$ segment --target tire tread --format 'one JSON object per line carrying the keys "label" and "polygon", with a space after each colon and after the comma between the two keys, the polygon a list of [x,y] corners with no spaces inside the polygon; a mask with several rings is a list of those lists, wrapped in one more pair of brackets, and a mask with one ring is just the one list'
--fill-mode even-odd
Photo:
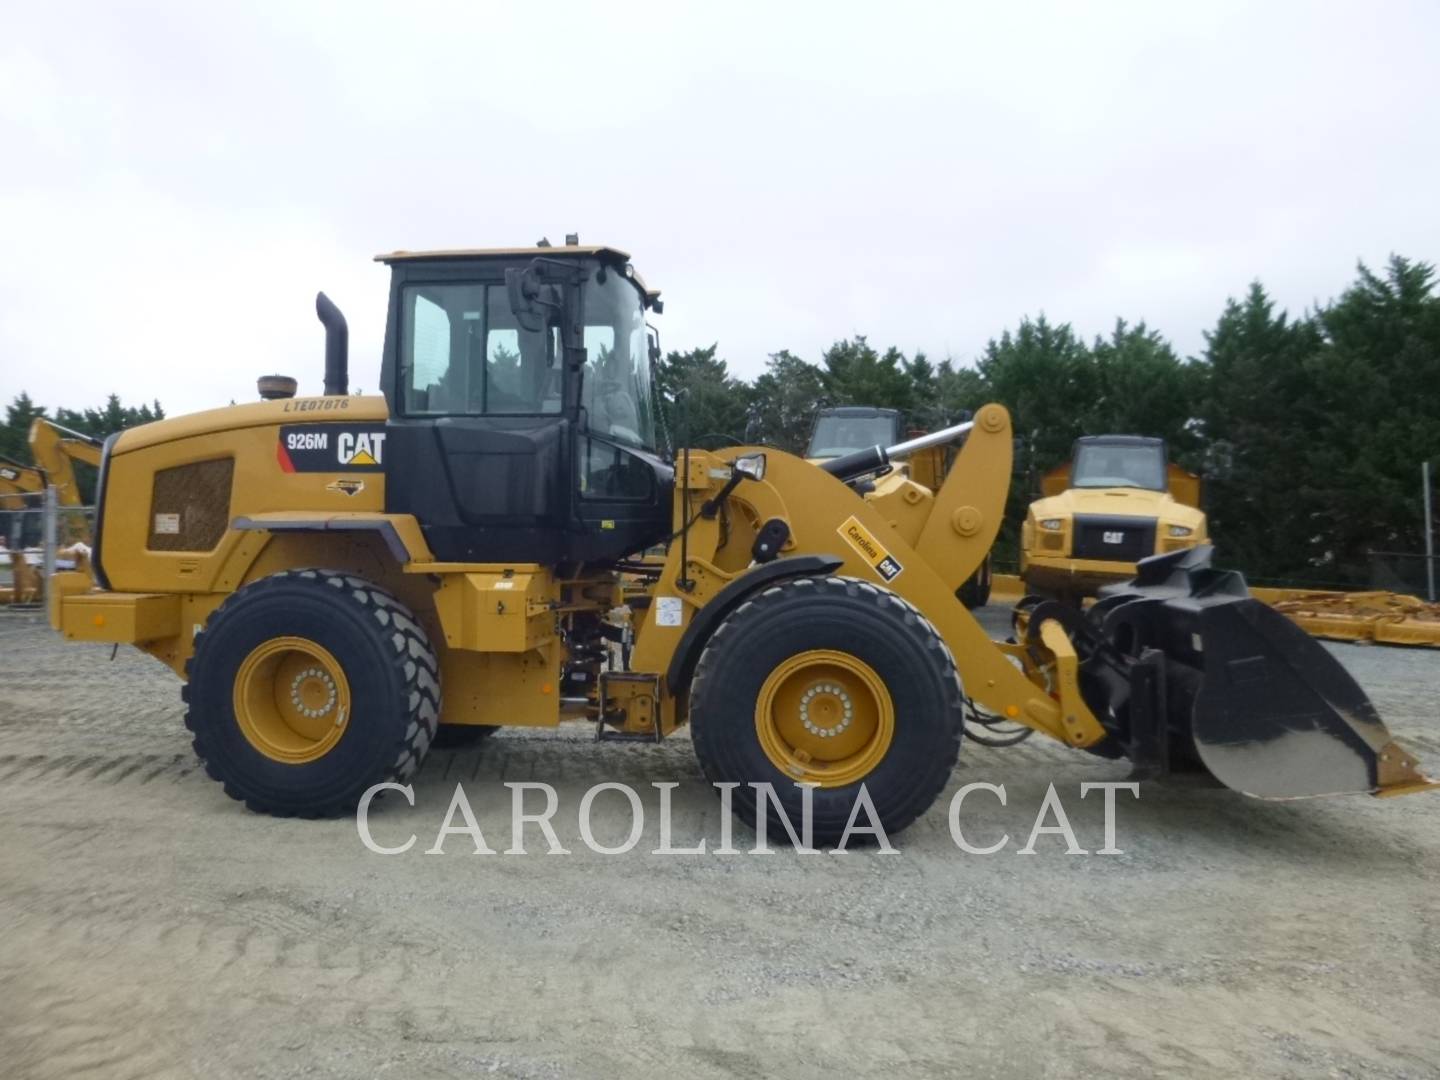
{"label": "tire tread", "polygon": [[[374,583],[342,571],[323,569],[285,570],[256,581],[229,595],[195,635],[191,657],[185,664],[186,683],[182,687],[182,700],[187,705],[183,720],[192,737],[192,747],[209,777],[221,783],[226,795],[245,804],[250,810],[275,816],[334,817],[353,811],[356,800],[346,797],[303,808],[286,807],[246,792],[233,778],[226,776],[205,747],[206,727],[195,714],[189,679],[193,662],[205,646],[207,628],[252,599],[295,582],[323,582],[387,630],[390,647],[403,662],[397,665],[404,679],[403,697],[408,703],[409,722],[401,726],[393,747],[393,763],[370,783],[393,782],[405,784],[419,769],[437,732],[441,708],[438,657],[425,630],[401,601]],[[384,612],[386,619],[375,617]]]}

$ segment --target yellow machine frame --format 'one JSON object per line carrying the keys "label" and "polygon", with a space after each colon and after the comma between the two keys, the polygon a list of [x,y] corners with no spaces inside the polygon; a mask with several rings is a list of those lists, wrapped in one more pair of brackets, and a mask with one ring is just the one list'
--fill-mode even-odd
{"label": "yellow machine frame", "polygon": [[[140,464],[125,474],[142,477],[223,456],[235,462],[228,526],[210,551],[151,551],[147,514],[108,515],[103,544],[106,572],[119,591],[94,592],[86,574],[58,574],[51,601],[52,623],[70,639],[137,644],[183,675],[195,634],[227,596],[252,581],[285,569],[316,565],[351,571],[388,587],[428,623],[443,646],[444,723],[553,726],[565,715],[602,710],[622,732],[669,734],[686,718],[666,675],[687,627],[727,584],[745,574],[758,524],[774,519],[786,521],[791,535],[784,552],[827,553],[839,559],[837,573],[879,583],[924,610],[958,659],[969,695],[991,711],[1031,725],[1073,746],[1088,746],[1105,733],[1078,694],[1077,657],[1063,633],[1045,636],[1048,655],[1037,661],[1030,649],[991,642],[954,594],[987,554],[1000,525],[1013,445],[1008,415],[1000,406],[987,406],[937,491],[899,474],[887,478],[862,502],[837,479],[794,456],[766,448],[732,448],[719,453],[692,451],[676,480],[696,507],[724,486],[736,458],[764,454],[764,478],[746,480],[731,494],[725,514],[693,521],[685,545],[672,544],[643,616],[635,619],[631,679],[607,678],[606,701],[562,702],[559,679],[566,656],[559,628],[567,613],[612,611],[627,600],[625,582],[613,575],[561,581],[546,566],[436,563],[413,517],[383,513],[383,474],[377,472],[358,492],[336,491],[325,474],[276,474],[269,466],[279,424],[304,399],[238,406],[184,418],[160,437],[144,428],[123,434],[112,452]],[[380,398],[344,398],[345,420],[383,420],[386,406]],[[145,506],[150,493],[116,487],[106,498]],[[888,557],[902,569],[888,578],[877,566]],[[1038,662],[1052,669],[1043,679],[1030,679]]]}

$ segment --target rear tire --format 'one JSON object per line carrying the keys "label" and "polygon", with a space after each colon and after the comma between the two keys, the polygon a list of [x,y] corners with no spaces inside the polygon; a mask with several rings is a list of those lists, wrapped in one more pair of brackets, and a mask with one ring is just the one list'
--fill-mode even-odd
{"label": "rear tire", "polygon": [[[754,828],[757,794],[748,784],[769,782],[798,833],[803,819],[800,780],[821,784],[813,792],[813,843],[832,844],[842,835],[863,784],[887,835],[899,832],[929,808],[945,786],[957,758],[962,732],[962,691],[952,656],[937,631],[914,606],[881,587],[854,578],[801,578],[772,586],[742,604],[723,621],[702,652],[690,691],[690,717],[697,756],[709,781],[743,785],[731,794],[734,813]],[[831,746],[855,745],[854,753],[831,761],[823,758]],[[770,806],[768,836],[785,835]],[[863,742],[871,716],[876,735]],[[822,725],[823,740],[805,734]],[[868,825],[866,814],[859,813],[856,825]],[[893,722],[883,739],[885,715]]]}
{"label": "rear tire", "polygon": [[251,810],[282,816],[336,816],[352,812],[366,790],[380,782],[406,783],[416,772],[435,735],[441,706],[437,659],[424,628],[397,598],[368,581],[335,570],[286,571],[250,584],[224,601],[197,636],[182,695],[188,706],[185,722],[208,774]]}

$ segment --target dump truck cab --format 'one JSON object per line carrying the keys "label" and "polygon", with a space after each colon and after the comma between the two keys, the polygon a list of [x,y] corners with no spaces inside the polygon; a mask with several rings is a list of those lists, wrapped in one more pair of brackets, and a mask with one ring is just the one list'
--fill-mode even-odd
{"label": "dump truck cab", "polygon": [[904,436],[903,415],[895,409],[866,406],[834,406],[818,409],[805,457],[814,462],[826,461],[875,446],[888,447],[900,442]]}
{"label": "dump truck cab", "polygon": [[652,375],[654,356],[645,313],[660,302],[645,287],[622,250],[572,245],[550,248],[394,253],[377,257],[390,266],[392,278],[381,377],[389,412],[384,428],[387,513],[415,515],[437,559],[585,563],[612,559],[645,547],[669,530],[673,470],[660,454]]}
{"label": "dump truck cab", "polygon": [[1206,542],[1206,518],[1198,508],[1199,478],[1169,463],[1164,439],[1130,435],[1083,436],[1074,443],[1071,460],[1042,478],[1042,498],[1030,504],[1022,530],[1021,575],[1030,593],[1073,601],[1096,594],[1103,585],[1133,578],[1138,560]]}

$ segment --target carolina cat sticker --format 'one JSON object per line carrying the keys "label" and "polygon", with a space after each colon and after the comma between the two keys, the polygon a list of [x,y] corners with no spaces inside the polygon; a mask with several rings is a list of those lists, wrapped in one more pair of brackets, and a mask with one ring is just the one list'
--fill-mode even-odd
{"label": "carolina cat sticker", "polygon": [[289,473],[304,472],[377,472],[383,470],[383,453],[386,434],[383,424],[324,423],[303,425],[288,425],[280,427],[277,448],[277,459],[282,471]]}
{"label": "carolina cat sticker", "polygon": [[838,532],[886,582],[892,581],[903,571],[903,567],[857,519],[853,514],[839,527]]}

